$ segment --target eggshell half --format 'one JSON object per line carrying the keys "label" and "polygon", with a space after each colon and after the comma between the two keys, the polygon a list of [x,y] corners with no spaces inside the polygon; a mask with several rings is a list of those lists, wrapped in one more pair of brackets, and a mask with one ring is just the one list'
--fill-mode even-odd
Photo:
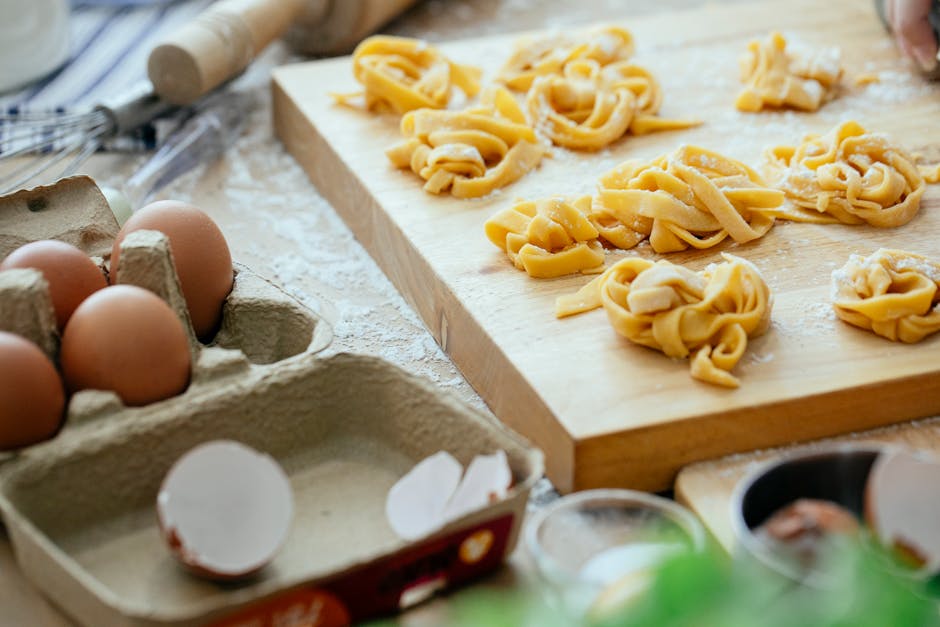
{"label": "eggshell half", "polygon": [[932,574],[940,572],[940,460],[903,450],[897,450],[880,454],[869,475],[866,487],[865,502],[865,513],[867,521],[881,541],[887,546],[898,550],[902,555],[921,568],[924,573]]}
{"label": "eggshell half", "polygon": [[235,441],[218,440],[199,445],[180,458],[166,475],[157,498],[158,521],[164,537],[175,557],[195,574],[212,579],[227,580],[245,577],[258,572],[274,558],[288,536],[293,515],[293,497],[288,477],[274,458]]}

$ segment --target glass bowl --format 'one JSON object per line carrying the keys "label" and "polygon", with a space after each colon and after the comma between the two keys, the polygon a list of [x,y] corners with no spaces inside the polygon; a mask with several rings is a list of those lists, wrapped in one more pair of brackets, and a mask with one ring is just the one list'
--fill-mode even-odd
{"label": "glass bowl", "polygon": [[571,617],[576,618],[618,605],[645,587],[654,568],[668,557],[687,550],[702,551],[706,543],[706,534],[700,522],[689,510],[665,498],[631,490],[606,489],[585,491],[563,497],[536,514],[524,530],[524,543],[535,563],[536,569],[552,603]]}

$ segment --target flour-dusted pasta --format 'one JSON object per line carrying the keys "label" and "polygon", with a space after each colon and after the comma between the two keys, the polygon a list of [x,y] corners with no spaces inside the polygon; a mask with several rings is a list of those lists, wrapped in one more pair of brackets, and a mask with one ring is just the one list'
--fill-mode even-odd
{"label": "flour-dusted pasta", "polygon": [[858,224],[867,223],[879,227],[897,227],[910,221],[918,212],[926,181],[911,156],[883,135],[869,132],[856,122],[848,120],[824,135],[812,134],[805,137],[799,146],[786,145],[770,148],[765,155],[767,162],[766,172],[773,185],[785,193],[788,201],[776,215],[781,218],[801,222]]}
{"label": "flour-dusted pasta", "polygon": [[688,128],[701,124],[699,120],[667,119],[656,117],[662,101],[662,90],[655,78],[645,69],[628,61],[622,61],[603,67],[594,60],[574,60],[565,65],[562,74],[538,77],[527,92],[526,103],[528,118],[536,128],[556,145],[577,150],[598,150],[610,144],[629,132],[636,135],[668,130]]}
{"label": "flour-dusted pasta", "polygon": [[701,124],[699,120],[663,119],[656,116],[663,100],[661,87],[651,73],[628,60],[633,52],[633,39],[629,32],[619,27],[606,27],[577,34],[560,34],[522,40],[496,79],[511,89],[526,93],[526,110],[530,123],[555,145],[578,150],[598,150],[612,143],[628,132],[639,134],[686,128]]}
{"label": "flour-dusted pasta", "polygon": [[496,214],[485,222],[485,233],[493,244],[506,251],[510,259],[517,268],[536,278],[549,278],[580,272],[589,273],[602,271],[605,257],[603,248],[597,239],[598,232],[584,214],[590,209],[591,196],[584,196],[570,202],[560,198],[550,198],[534,201],[521,202]]}
{"label": "flour-dusted pasta", "polygon": [[401,120],[401,131],[407,140],[385,151],[391,162],[398,168],[408,167],[426,181],[423,189],[434,194],[448,192],[459,198],[480,197],[517,180],[538,165],[545,152],[545,146],[540,143],[515,100],[505,88],[497,87],[484,92],[481,105],[458,111],[443,111],[431,109],[421,109],[407,113]]}
{"label": "flour-dusted pasta", "polygon": [[890,340],[915,343],[940,330],[940,264],[920,255],[898,250],[880,249],[869,256],[851,255],[846,265],[832,273],[832,301],[837,316],[849,324],[871,331]]}
{"label": "flour-dusted pasta", "polygon": [[774,224],[773,212],[783,203],[784,195],[781,191],[767,188],[759,175],[745,164],[700,147],[682,146],[672,153],[647,162],[627,161],[601,177],[590,215],[602,239],[617,247],[628,249],[648,238],[653,249],[660,253],[680,251],[688,248],[705,249],[716,245],[729,236],[738,243],[748,242],[764,235]]}
{"label": "flour-dusted pasta", "polygon": [[634,49],[633,38],[630,32],[620,27],[607,26],[576,33],[562,33],[523,38],[516,44],[514,52],[500,71],[497,80],[513,91],[526,92],[537,77],[560,75],[568,63],[576,60],[593,61],[602,66],[628,59],[632,56]]}
{"label": "flour-dusted pasta", "polygon": [[448,59],[434,47],[421,40],[388,36],[374,36],[366,39],[358,45],[353,55],[353,70],[356,80],[363,85],[364,92],[349,94],[334,94],[334,99],[343,104],[350,104],[360,96],[364,96],[366,109],[376,111],[389,111],[401,114],[420,108],[442,109],[448,106],[454,87],[460,88],[469,98],[475,96],[479,90],[480,69],[474,67],[457,64]]}
{"label": "flour-dusted pasta", "polygon": [[767,107],[779,108],[786,107],[808,111],[818,110],[823,103],[834,97],[843,73],[839,49],[833,48],[820,50],[804,55],[794,55],[786,50],[786,40],[780,33],[774,32],[765,40],[754,40],[749,43],[747,51],[741,60],[741,79],[745,86],[738,96],[735,105],[740,111],[757,112]]}
{"label": "flour-dusted pasta", "polygon": [[723,253],[724,262],[711,265],[697,273],[666,261],[655,262],[637,257],[629,257],[618,262],[575,294],[558,298],[556,302],[556,316],[562,317],[587,311],[603,306],[615,331],[635,343],[658,350],[673,358],[691,358],[691,377],[710,383],[727,387],[738,387],[740,381],[730,372],[740,360],[746,348],[748,338],[762,334],[769,327],[773,300],[772,294],[757,269],[749,261]]}

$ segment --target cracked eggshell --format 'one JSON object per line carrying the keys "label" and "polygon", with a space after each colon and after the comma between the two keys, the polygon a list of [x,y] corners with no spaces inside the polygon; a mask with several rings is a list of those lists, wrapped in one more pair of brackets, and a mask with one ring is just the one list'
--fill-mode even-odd
{"label": "cracked eggshell", "polygon": [[435,531],[444,524],[443,513],[448,503],[458,487],[463,471],[462,465],[451,455],[444,450],[424,459],[394,484],[388,494],[386,501],[386,515],[393,530],[401,537],[407,540],[414,540]]}
{"label": "cracked eggshell", "polygon": [[451,499],[442,514],[445,521],[453,520],[504,498],[512,482],[512,474],[504,451],[499,451],[491,455],[478,455],[472,460]]}
{"label": "cracked eggshell", "polygon": [[905,560],[916,566],[923,574],[934,574],[940,572],[940,460],[901,449],[881,453],[873,466],[867,481],[865,493],[865,519],[884,545],[897,550]]}
{"label": "cracked eggshell", "polygon": [[461,464],[446,451],[441,451],[426,458],[420,462],[390,489],[386,502],[386,512],[388,520],[394,531],[404,539],[413,540],[429,534],[458,518],[505,498],[512,481],[512,475],[504,450],[490,455],[476,455],[465,472]]}
{"label": "cracked eggshell", "polygon": [[289,480],[280,465],[270,456],[232,440],[218,440],[199,445],[180,458],[166,475],[157,498],[157,514],[160,528],[173,555],[194,574],[214,580],[240,579],[256,573],[273,560],[288,536],[293,515],[293,498]]}

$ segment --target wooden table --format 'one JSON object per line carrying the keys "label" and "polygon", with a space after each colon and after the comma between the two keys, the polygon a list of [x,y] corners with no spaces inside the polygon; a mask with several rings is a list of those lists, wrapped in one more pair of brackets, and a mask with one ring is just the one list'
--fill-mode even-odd
{"label": "wooden table", "polygon": [[[323,314],[334,325],[336,336],[331,351],[352,351],[377,354],[450,390],[466,401],[482,407],[480,400],[333,210],[272,135],[267,77],[273,67],[296,59],[282,44],[273,45],[240,81],[257,92],[262,101],[249,119],[249,128],[234,149],[216,163],[186,175],[161,195],[190,201],[206,209],[218,222],[227,236],[234,258],[284,285],[288,291]],[[664,0],[654,3],[637,0],[543,0],[537,4],[507,0],[428,0],[388,27],[388,32],[439,41],[530,29],[565,27],[607,19],[615,15],[639,15],[704,4],[706,0]],[[0,532],[0,625],[59,627],[73,624],[19,575],[4,534]],[[143,160],[101,155],[92,159],[87,170],[103,184],[118,186]],[[532,577],[523,552],[517,550],[508,567],[481,586],[516,590]],[[399,618],[399,624],[413,626],[446,624],[449,601],[434,601]]]}

